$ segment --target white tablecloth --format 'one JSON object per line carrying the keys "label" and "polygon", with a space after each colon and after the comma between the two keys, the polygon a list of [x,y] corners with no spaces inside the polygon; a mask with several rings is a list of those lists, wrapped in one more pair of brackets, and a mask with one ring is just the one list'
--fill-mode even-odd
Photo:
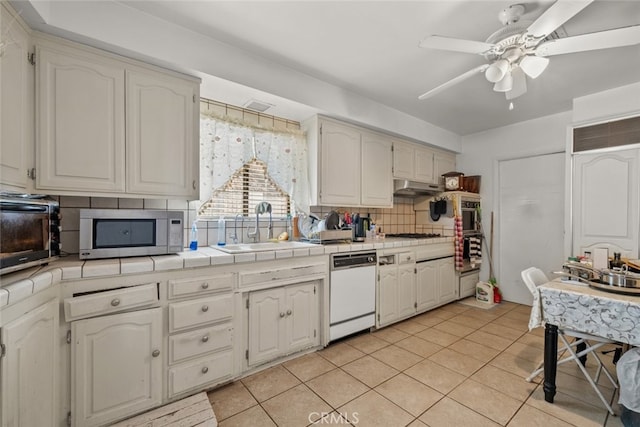
{"label": "white tablecloth", "polygon": [[640,296],[612,293],[585,286],[564,283],[559,280],[554,280],[538,287],[538,295],[535,295],[529,324],[530,329],[549,323],[559,327],[583,332],[640,347]]}

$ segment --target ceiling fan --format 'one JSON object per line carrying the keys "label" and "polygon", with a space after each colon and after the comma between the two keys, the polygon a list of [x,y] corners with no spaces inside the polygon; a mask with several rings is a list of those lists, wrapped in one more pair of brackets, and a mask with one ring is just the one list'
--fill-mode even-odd
{"label": "ceiling fan", "polygon": [[632,26],[557,39],[547,39],[548,36],[590,4],[594,0],[558,0],[533,22],[519,21],[525,11],[525,4],[515,4],[501,11],[498,16],[504,26],[489,36],[485,42],[467,40],[435,35],[429,36],[420,42],[419,47],[483,55],[490,62],[474,68],[432,89],[418,97],[422,101],[479,73],[484,73],[487,80],[494,84],[493,89],[498,92],[504,92],[507,100],[513,99],[527,92],[527,76],[534,79],[545,70],[549,62],[549,56],[631,45],[640,43],[640,25]]}

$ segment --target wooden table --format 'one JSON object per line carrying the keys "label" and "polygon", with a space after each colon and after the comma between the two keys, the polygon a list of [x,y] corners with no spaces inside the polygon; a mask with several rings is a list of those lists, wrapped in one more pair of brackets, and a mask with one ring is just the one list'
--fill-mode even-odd
{"label": "wooden table", "polygon": [[604,291],[584,285],[568,284],[556,279],[538,287],[539,295],[534,301],[530,322],[530,327],[545,325],[544,352],[544,377],[543,388],[546,401],[552,403],[556,392],[557,348],[558,328],[569,329],[594,335],[634,346],[640,346],[640,296],[634,295],[626,295]]}

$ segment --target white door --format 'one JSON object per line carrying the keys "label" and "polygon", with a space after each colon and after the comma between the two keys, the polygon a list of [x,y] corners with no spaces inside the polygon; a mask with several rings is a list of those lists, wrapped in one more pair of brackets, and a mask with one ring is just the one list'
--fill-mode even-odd
{"label": "white door", "polygon": [[[496,277],[505,300],[530,305],[533,298],[521,279],[521,271],[532,266],[539,267],[546,273],[557,270],[563,262],[564,232],[564,211],[565,153],[554,153],[530,157],[501,161],[499,165],[499,210],[497,216],[495,235],[499,241],[499,245],[494,245],[499,255]],[[486,227],[485,232],[490,232]]]}
{"label": "white door", "polygon": [[57,424],[56,413],[58,396],[56,383],[58,371],[57,351],[58,347],[57,332],[59,326],[58,317],[58,300],[54,299],[31,311],[14,321],[6,325],[0,330],[6,351],[1,364],[1,426],[27,427],[32,426],[53,426]]}
{"label": "white door", "polygon": [[74,426],[95,426],[102,425],[161,404],[163,363],[162,348],[162,308],[149,309],[76,321],[72,325],[72,407]]}

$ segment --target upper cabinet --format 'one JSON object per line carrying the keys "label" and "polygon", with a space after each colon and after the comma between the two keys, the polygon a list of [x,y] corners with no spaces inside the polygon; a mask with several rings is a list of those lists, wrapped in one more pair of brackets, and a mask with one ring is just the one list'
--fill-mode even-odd
{"label": "upper cabinet", "polygon": [[410,180],[427,183],[438,183],[442,174],[450,171],[455,170],[455,155],[451,153],[447,153],[409,142],[395,140],[393,143],[393,178]]}
{"label": "upper cabinet", "polygon": [[33,166],[33,146],[34,142],[33,119],[34,110],[33,91],[33,68],[29,61],[29,56],[31,44],[28,29],[6,2],[1,2],[0,7],[0,186],[5,189],[17,191],[30,191],[31,182],[28,178],[28,173]]}
{"label": "upper cabinet", "polygon": [[57,194],[101,194],[105,196],[169,197],[198,199],[199,179],[199,113],[199,80],[141,64],[97,50],[65,41],[40,38],[36,40],[36,107],[38,115],[36,142],[36,190]]}
{"label": "upper cabinet", "polygon": [[393,205],[391,140],[383,135],[322,117],[315,117],[304,123],[309,141],[309,169],[311,192],[311,204],[325,206],[389,207]]}

